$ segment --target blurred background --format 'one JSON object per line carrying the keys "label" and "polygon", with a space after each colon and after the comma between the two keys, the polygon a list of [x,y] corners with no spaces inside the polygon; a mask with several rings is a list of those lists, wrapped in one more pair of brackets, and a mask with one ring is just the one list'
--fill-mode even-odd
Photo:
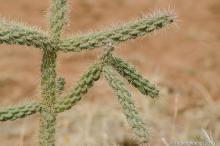
{"label": "blurred background", "polygon": [[[182,0],[68,0],[70,10],[69,17],[69,21],[63,33],[63,37],[70,35],[98,30],[107,26],[116,25],[139,17],[145,14],[160,10],[171,10],[175,12],[178,17],[175,25],[161,30],[142,38],[127,42],[117,46],[115,53],[134,66],[143,75],[158,86],[160,90],[160,98],[156,100],[152,100],[142,95],[134,88],[129,85],[127,86],[131,91],[137,107],[152,135],[150,143],[151,146],[171,146],[172,142],[177,141],[209,141],[213,138],[217,146],[220,140],[220,53],[220,31],[219,27],[220,19],[220,0],[202,0],[198,1]],[[57,127],[57,145],[60,146],[111,146],[115,145],[130,146],[138,146],[137,139],[133,134],[117,101],[117,97],[115,97],[105,81],[103,76],[80,102],[80,103],[67,112],[63,113],[58,116]],[[40,68],[41,52],[35,48],[14,45],[10,46],[0,44],[0,106],[7,106],[27,102],[31,100],[40,100]],[[35,26],[47,31],[48,27],[47,14],[49,4],[49,0],[0,0],[0,17],[19,22],[23,22],[28,25]],[[37,146],[39,115],[34,115],[27,118],[18,120],[11,122],[0,122],[0,146]],[[58,76],[65,77],[66,81],[65,91],[75,85],[81,74],[87,70],[88,66],[95,62],[99,58],[102,53],[102,49],[98,49],[86,51],[78,53],[59,53],[57,66]]]}

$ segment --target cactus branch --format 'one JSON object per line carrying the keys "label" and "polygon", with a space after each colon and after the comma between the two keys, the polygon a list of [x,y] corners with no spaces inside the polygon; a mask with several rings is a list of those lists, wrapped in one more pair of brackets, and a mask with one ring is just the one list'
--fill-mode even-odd
{"label": "cactus branch", "polygon": [[34,28],[24,26],[24,25],[12,23],[13,22],[7,22],[3,20],[1,20],[0,23],[0,44],[17,44],[21,45],[32,46],[38,48],[52,48],[51,42],[49,41],[48,36],[47,34],[40,31]]}
{"label": "cactus branch", "polygon": [[56,52],[54,51],[44,50],[43,53],[41,69],[42,77],[41,82],[42,94],[41,92],[43,99],[41,105],[42,105],[40,121],[40,135],[39,133],[40,139],[40,146],[54,146],[55,144],[55,131],[56,115],[55,108],[54,108],[56,101],[56,74],[55,70],[56,64]]}
{"label": "cactus branch", "polygon": [[95,81],[96,81],[100,78],[102,71],[103,66],[106,60],[108,55],[114,49],[110,46],[109,45],[106,49],[106,50],[97,62],[89,67],[88,71],[84,73],[78,82],[75,88],[74,88],[63,98],[57,102],[56,107],[55,106],[56,110],[57,113],[62,112],[69,109],[73,106],[79,101],[80,101],[82,96],[86,94],[88,91],[88,89],[92,87]]}
{"label": "cactus branch", "polygon": [[134,22],[131,22],[121,26],[107,30],[85,35],[74,37],[61,41],[58,46],[59,50],[66,52],[71,51],[77,52],[80,51],[87,49],[93,49],[98,47],[102,47],[110,43],[113,45],[115,45],[127,40],[132,39],[134,39],[138,37],[146,35],[146,34],[155,30],[163,27],[173,22],[174,21],[174,17],[170,14],[162,13],[162,14],[156,17],[148,18],[145,17]]}
{"label": "cactus branch", "polygon": [[89,88],[93,86],[94,82],[98,80],[100,77],[101,72],[102,70],[102,66],[103,64],[100,60],[99,62],[91,66],[87,72],[85,73],[84,74],[78,82],[76,87],[67,94],[64,98],[59,101],[58,100],[58,104],[56,104],[56,112],[62,112],[69,109],[74,105],[80,100],[82,96],[86,94]]}
{"label": "cactus branch", "polygon": [[[41,104],[42,104],[40,123],[40,132],[39,136],[40,140],[40,142],[39,140],[40,146],[55,146],[55,134],[56,118],[57,114],[55,110],[56,98],[56,63],[57,51],[53,48],[49,48],[51,49],[44,49],[43,52],[42,62],[41,69],[42,78],[41,80],[42,94],[43,100]],[[51,4],[49,20],[50,24],[50,40],[51,40],[55,41],[52,43],[57,44],[59,40],[61,30],[63,26],[65,14],[66,1],[64,0],[51,0]]]}
{"label": "cactus branch", "polygon": [[[62,40],[57,41],[53,39],[51,41],[48,37],[48,35],[35,29],[26,27],[21,25],[11,23],[7,23],[4,21],[0,22],[0,43],[11,44],[17,44],[22,45],[33,46],[37,48],[55,48],[61,51],[66,52],[72,51],[77,52],[87,49],[92,49],[105,46],[110,43],[113,45],[115,45],[127,40],[132,39],[143,36],[153,31],[161,28],[173,22],[175,17],[171,14],[167,13],[162,13],[159,15],[151,18],[145,17],[138,20],[134,22],[132,22],[110,29],[94,33],[77,36],[72,37]],[[51,11],[58,10],[60,11],[55,13],[57,14],[52,15],[53,19],[52,19],[50,24],[51,30],[52,35],[53,33],[53,38],[59,38],[61,30],[66,20],[65,13],[66,11],[65,0],[59,1],[60,6],[51,6]],[[57,24],[54,27],[53,24]],[[58,0],[53,0],[56,1]]]}
{"label": "cactus branch", "polygon": [[50,20],[51,36],[53,36],[54,39],[58,39],[60,36],[60,35],[62,28],[66,22],[66,13],[67,9],[66,0],[51,0],[50,15],[49,20]]}
{"label": "cactus branch", "polygon": [[39,104],[37,103],[26,103],[26,104],[18,106],[11,107],[7,108],[4,108],[0,109],[0,121],[15,120],[19,118],[23,118],[29,115],[39,112],[40,110],[41,109]]}
{"label": "cactus branch", "polygon": [[126,116],[128,122],[132,128],[135,133],[142,141],[147,142],[149,138],[149,134],[147,130],[145,128],[143,122],[140,118],[135,108],[134,102],[133,101],[131,97],[131,95],[125,87],[124,83],[122,82],[112,70],[110,66],[105,65],[103,68],[103,70],[105,77],[109,84],[109,86],[111,86],[113,90],[118,97],[119,103],[121,104],[123,111]]}
{"label": "cactus branch", "polygon": [[152,84],[146,79],[142,77],[139,73],[137,73],[136,69],[132,67],[127,63],[121,59],[113,56],[112,55],[111,53],[108,57],[109,61],[107,62],[113,66],[113,68],[117,70],[121,76],[125,77],[128,81],[130,83],[135,87],[144,95],[148,95],[153,98],[157,97],[159,93],[159,90]]}

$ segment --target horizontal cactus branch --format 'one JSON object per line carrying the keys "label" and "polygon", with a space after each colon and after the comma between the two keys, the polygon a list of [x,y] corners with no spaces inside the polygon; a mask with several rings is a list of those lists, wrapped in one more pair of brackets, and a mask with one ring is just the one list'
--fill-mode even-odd
{"label": "horizontal cactus branch", "polygon": [[18,106],[10,107],[8,108],[4,108],[0,109],[0,121],[15,120],[19,118],[23,118],[29,115],[39,112],[40,110],[41,109],[39,104],[37,103],[26,103],[26,104]]}
{"label": "horizontal cactus branch", "polygon": [[134,103],[131,97],[131,95],[125,87],[124,83],[122,82],[112,70],[110,66],[105,65],[103,68],[103,70],[105,77],[108,82],[110,87],[112,87],[113,90],[118,97],[119,102],[121,105],[124,113],[130,126],[131,126],[134,132],[143,142],[147,142],[149,138],[149,134],[145,127],[144,126],[143,122],[140,118],[137,111],[136,111]]}
{"label": "horizontal cactus branch", "polygon": [[[132,39],[143,36],[150,32],[163,27],[173,22],[175,18],[172,14],[166,13],[161,13],[160,15],[153,17],[145,17],[136,21],[128,23],[127,24],[110,29],[94,33],[77,36],[54,42],[54,40],[49,39],[48,34],[40,31],[36,29],[24,26],[20,24],[8,23],[4,21],[0,21],[0,44],[4,43],[7,44],[16,44],[36,47],[37,48],[55,48],[61,51],[68,52],[70,51],[77,52],[87,49],[92,49],[105,46],[110,43],[113,45],[115,45],[127,40]],[[61,7],[62,11],[54,17],[61,18],[59,19],[63,21],[58,21],[57,26],[52,27],[52,25],[57,24],[53,21],[51,23],[52,31],[53,31],[57,38],[60,36],[60,31],[66,20],[64,13],[65,13],[66,9],[64,5]]]}
{"label": "horizontal cactus branch", "polygon": [[115,68],[118,71],[121,76],[125,77],[128,81],[130,83],[135,87],[144,95],[148,95],[153,98],[158,96],[159,92],[159,90],[152,84],[146,79],[141,76],[141,75],[137,73],[136,69],[131,66],[121,59],[113,56],[112,55],[111,53],[108,57],[108,63],[112,65],[114,69]]}
{"label": "horizontal cactus branch", "polygon": [[91,49],[104,46],[109,43],[113,45],[117,44],[130,39],[134,39],[138,37],[143,36],[148,33],[165,26],[171,23],[175,20],[174,19],[173,15],[166,13],[161,13],[160,15],[153,17],[149,18],[145,17],[134,22],[130,22],[130,23],[107,30],[90,34],[83,35],[81,36],[77,36],[72,38],[66,39],[60,42],[58,48],[62,51],[66,52],[71,51],[79,51],[87,49]]}
{"label": "horizontal cactus branch", "polygon": [[16,44],[21,45],[32,46],[38,48],[53,48],[52,45],[52,44],[48,38],[47,34],[40,31],[34,28],[24,26],[24,25],[12,23],[13,22],[7,22],[3,20],[1,20],[0,23],[0,44]]}

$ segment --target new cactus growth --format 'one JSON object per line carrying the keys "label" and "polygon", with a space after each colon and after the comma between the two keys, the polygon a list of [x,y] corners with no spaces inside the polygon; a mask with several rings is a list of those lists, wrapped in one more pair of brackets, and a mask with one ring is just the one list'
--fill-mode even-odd
{"label": "new cactus growth", "polygon": [[[175,17],[169,13],[161,13],[153,17],[144,17],[135,21],[103,31],[71,37],[64,39],[60,38],[62,29],[67,20],[66,14],[67,8],[66,0],[51,0],[51,5],[49,15],[49,21],[50,31],[46,33],[34,28],[24,26],[20,24],[12,23],[2,20],[0,22],[0,44],[14,44],[30,46],[40,48],[42,52],[41,75],[41,90],[42,100],[38,102],[27,103],[22,105],[5,108],[0,108],[0,121],[15,120],[19,118],[23,118],[36,113],[40,113],[39,145],[42,146],[55,146],[55,127],[57,114],[69,109],[73,106],[87,93],[89,88],[99,79],[102,73],[103,73],[109,85],[113,90],[117,96],[118,100],[122,107],[123,112],[136,135],[146,142],[149,140],[149,133],[145,127],[135,108],[131,95],[126,88],[124,83],[120,79],[120,77],[114,72],[116,71],[143,94],[151,96],[153,98],[159,95],[159,90],[147,80],[142,77],[135,69],[121,59],[113,56],[113,48],[118,44],[130,39],[134,39],[145,35],[153,31],[161,28],[173,22]],[[57,52],[78,52],[84,50],[93,49],[99,47],[105,48],[105,52],[99,60],[89,68],[89,69],[81,78],[75,88],[71,89],[66,95],[60,97],[62,92],[64,89],[65,80],[61,77],[57,79],[56,74],[56,60]]]}

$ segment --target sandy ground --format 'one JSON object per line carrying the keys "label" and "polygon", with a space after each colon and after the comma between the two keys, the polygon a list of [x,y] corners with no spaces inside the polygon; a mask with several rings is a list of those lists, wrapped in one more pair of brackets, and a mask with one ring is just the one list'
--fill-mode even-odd
{"label": "sandy ground", "polygon": [[[153,137],[150,145],[165,145],[171,141],[179,139],[184,140],[198,140],[201,133],[211,133],[217,143],[220,138],[220,127],[219,123],[220,117],[219,110],[220,88],[220,31],[219,27],[220,19],[220,0],[214,0],[210,1],[204,0],[197,1],[185,0],[154,0],[113,0],[109,1],[103,0],[69,0],[69,6],[71,10],[69,14],[70,20],[63,33],[63,37],[73,34],[97,30],[136,18],[154,11],[163,10],[174,10],[178,17],[176,25],[162,30],[143,38],[127,42],[117,47],[115,54],[123,58],[135,66],[138,70],[152,81],[158,85],[161,90],[161,98],[157,101],[148,101],[132,87],[131,88],[138,107],[146,123],[150,125]],[[62,146],[83,145],[111,145],[110,141],[117,144],[122,143],[126,143],[131,136],[131,131],[124,118],[114,96],[103,78],[92,88],[79,105],[68,112],[60,115],[58,121],[57,143]],[[0,106],[6,106],[26,102],[30,100],[40,100],[40,66],[41,54],[39,49],[21,46],[16,46],[0,45]],[[39,27],[47,32],[47,12],[49,4],[49,0],[16,0],[0,0],[0,17]],[[0,122],[0,146],[28,146],[37,144],[38,124],[38,114],[24,119],[20,119],[13,122]],[[102,49],[91,50],[80,53],[58,54],[58,76],[63,76],[67,80],[66,89],[74,85],[80,76],[87,68],[91,64],[101,55]],[[100,125],[104,125],[104,130],[100,129]],[[95,137],[92,132],[98,133]],[[119,125],[123,123],[124,127]],[[115,121],[117,118],[119,122]]]}

